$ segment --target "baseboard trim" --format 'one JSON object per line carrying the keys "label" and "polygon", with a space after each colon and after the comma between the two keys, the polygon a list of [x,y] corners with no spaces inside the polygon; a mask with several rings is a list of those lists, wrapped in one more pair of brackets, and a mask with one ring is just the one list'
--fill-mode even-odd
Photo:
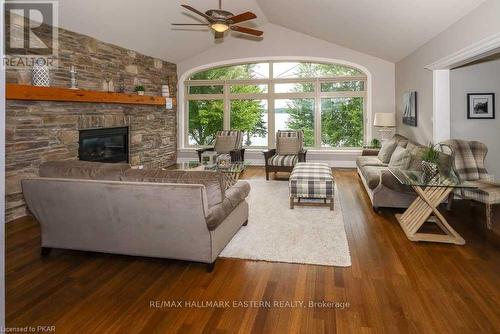
{"label": "baseboard trim", "polygon": [[[313,162],[322,163],[328,164],[330,167],[339,168],[353,168],[357,167],[355,161],[339,161],[308,159],[309,162]],[[265,166],[263,159],[245,159],[246,164],[247,163],[251,166]],[[188,157],[177,158],[177,163],[182,163],[186,162],[193,161],[193,159]]]}

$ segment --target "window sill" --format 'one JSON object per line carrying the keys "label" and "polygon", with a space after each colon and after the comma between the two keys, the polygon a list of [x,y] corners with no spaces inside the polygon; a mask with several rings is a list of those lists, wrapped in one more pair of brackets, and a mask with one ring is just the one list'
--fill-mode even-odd
{"label": "window sill", "polygon": [[[333,149],[307,149],[308,154],[326,154],[330,153],[335,154],[359,154],[364,150],[361,148],[351,148],[341,149],[339,148],[335,149],[331,148]],[[179,148],[178,151],[182,153],[197,152],[195,151],[200,148],[190,147],[188,147],[190,148]],[[263,147],[261,148],[246,148],[246,152],[261,152],[265,150],[267,150],[267,148]]]}

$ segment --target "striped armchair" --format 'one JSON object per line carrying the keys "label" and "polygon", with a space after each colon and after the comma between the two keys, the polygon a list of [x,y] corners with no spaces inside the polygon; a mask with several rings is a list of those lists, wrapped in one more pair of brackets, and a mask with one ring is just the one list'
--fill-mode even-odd
{"label": "striped armchair", "polygon": [[271,149],[263,152],[265,160],[266,176],[266,180],[269,180],[269,172],[291,172],[296,164],[299,162],[305,162],[307,151],[303,149],[304,141],[304,136],[303,131],[279,130],[276,135],[276,149]]}
{"label": "striped armchair", "polygon": [[203,153],[207,151],[213,151],[217,152],[217,160],[224,158],[230,158],[232,162],[244,161],[245,150],[242,146],[243,142],[243,132],[238,130],[224,130],[218,132],[215,141],[214,147],[211,147],[199,149],[197,151],[200,163],[201,163],[201,158]]}
{"label": "striped armchair", "polygon": [[453,168],[455,173],[461,181],[465,181],[477,187],[476,189],[463,189],[458,191],[457,195],[464,199],[468,199],[483,203],[486,207],[486,223],[488,229],[492,229],[493,205],[500,204],[500,183],[494,182],[494,176],[489,174],[486,169],[484,163],[488,150],[485,144],[475,141],[456,140],[454,139],[442,143],[451,147],[454,153],[454,164]]}

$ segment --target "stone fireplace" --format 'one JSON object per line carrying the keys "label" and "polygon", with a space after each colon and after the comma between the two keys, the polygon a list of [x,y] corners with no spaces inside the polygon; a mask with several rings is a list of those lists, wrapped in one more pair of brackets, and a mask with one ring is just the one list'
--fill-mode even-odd
{"label": "stone fireplace", "polygon": [[[84,143],[91,145],[93,151],[85,159],[103,159],[109,162],[126,161],[133,165],[143,165],[147,168],[168,167],[176,162],[177,140],[177,121],[176,106],[171,110],[166,110],[164,106],[151,105],[92,102],[32,101],[6,100],[6,222],[26,215],[27,213],[20,183],[22,179],[37,176],[40,164],[48,161],[61,160],[77,160],[83,155],[80,146],[82,139],[81,135],[89,134],[88,130],[96,130],[102,134],[110,129],[122,128],[127,130],[127,138],[101,141],[94,139]],[[168,83],[172,97],[176,97],[177,77],[177,70],[174,64],[97,40],[90,37],[59,28],[59,67],[51,71],[51,87],[69,88],[70,83],[69,70],[73,64],[77,67],[79,89],[100,90],[105,77],[112,77],[116,82],[119,73],[124,81],[126,92],[131,93],[138,82],[146,88],[146,95],[161,96],[162,86]],[[22,80],[27,76],[19,71],[6,70],[7,83],[30,84]],[[126,154],[122,153],[108,160],[107,153],[119,151],[126,149]]]}
{"label": "stone fireplace", "polygon": [[79,130],[79,146],[78,153],[79,160],[86,161],[112,163],[124,162],[129,163],[129,134],[128,127],[119,127],[117,128],[103,128]]}

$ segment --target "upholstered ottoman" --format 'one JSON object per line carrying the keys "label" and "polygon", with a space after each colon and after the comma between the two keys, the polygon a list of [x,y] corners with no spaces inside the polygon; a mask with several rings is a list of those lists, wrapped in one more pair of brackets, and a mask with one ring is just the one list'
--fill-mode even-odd
{"label": "upholstered ottoman", "polygon": [[333,175],[330,167],[326,164],[318,163],[302,162],[296,164],[290,176],[289,181],[290,207],[292,210],[296,204],[307,205],[321,205],[317,203],[301,202],[301,199],[323,199],[323,205],[329,206],[331,210],[334,210],[334,188],[335,184]]}

